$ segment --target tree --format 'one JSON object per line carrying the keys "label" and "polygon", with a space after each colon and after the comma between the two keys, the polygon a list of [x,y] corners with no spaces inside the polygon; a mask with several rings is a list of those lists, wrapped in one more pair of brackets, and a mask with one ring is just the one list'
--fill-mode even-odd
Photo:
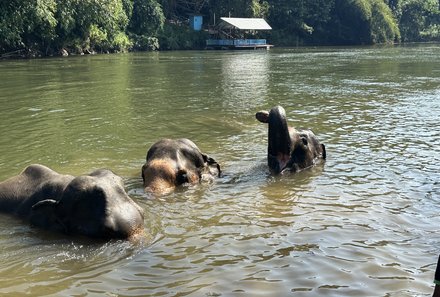
{"label": "tree", "polygon": [[381,0],[336,0],[335,4],[333,26],[335,41],[344,44],[361,44],[384,43],[398,41],[400,37],[399,29],[390,8]]}
{"label": "tree", "polygon": [[19,52],[29,56],[54,54],[61,49],[79,52],[106,51],[121,51],[128,48],[141,50],[158,48],[160,42],[164,44],[164,49],[174,49],[203,47],[207,32],[195,32],[187,28],[187,21],[190,14],[199,13],[205,16],[205,23],[213,23],[209,18],[226,16],[239,17],[262,17],[267,19],[274,30],[266,33],[276,45],[311,44],[363,44],[382,43],[398,41],[401,33],[403,41],[423,41],[440,40],[440,0],[0,0],[0,55],[9,52]]}
{"label": "tree", "polygon": [[317,0],[313,1],[297,0],[269,0],[269,22],[274,29],[274,35],[278,38],[280,42],[284,42],[288,44],[293,41],[298,44],[304,42],[312,42],[319,39],[322,41],[326,31],[328,31],[327,27],[331,17],[332,10],[334,6],[334,0]]}
{"label": "tree", "polygon": [[133,10],[132,17],[130,21],[129,30],[134,33],[138,35],[155,36],[158,32],[163,26],[165,21],[165,17],[161,7],[157,1],[153,0],[134,0],[133,5]]}
{"label": "tree", "polygon": [[71,47],[76,48],[80,53],[85,49],[89,51],[94,49],[100,51],[123,50],[131,45],[125,33],[129,20],[127,13],[127,8],[130,9],[130,1],[126,0],[57,0],[57,8],[56,17],[58,21],[57,32],[58,38],[58,47],[62,48],[67,47]]}
{"label": "tree", "polygon": [[47,51],[55,37],[55,29],[57,22],[54,16],[56,5],[55,0],[35,1],[12,0],[10,1],[0,1],[0,50],[26,49],[36,51]]}
{"label": "tree", "polygon": [[372,43],[389,43],[396,42],[400,41],[400,31],[397,23],[392,12],[386,4],[381,0],[371,0],[371,13],[370,26],[371,30],[370,34]]}
{"label": "tree", "polygon": [[209,15],[213,15],[215,14],[217,18],[230,16],[233,17],[265,17],[267,14],[269,6],[267,1],[263,0],[238,0],[240,1],[232,0],[221,1],[219,0],[210,0],[206,8],[205,13]]}
{"label": "tree", "polygon": [[398,9],[400,2],[400,0],[385,0],[388,5],[393,12],[394,12]]}
{"label": "tree", "polygon": [[173,19],[171,20],[179,19],[183,17],[187,17],[190,14],[197,14],[201,12],[203,8],[207,5],[209,0],[162,0],[160,2],[162,6],[164,13],[168,19]]}
{"label": "tree", "polygon": [[415,41],[436,40],[440,40],[440,2],[436,0],[406,0],[401,7],[401,14],[399,24],[401,29],[403,41]]}

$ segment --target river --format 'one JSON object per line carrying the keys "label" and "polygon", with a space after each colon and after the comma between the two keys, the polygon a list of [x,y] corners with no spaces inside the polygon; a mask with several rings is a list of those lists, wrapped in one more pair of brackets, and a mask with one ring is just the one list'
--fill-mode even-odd
{"label": "river", "polygon": [[[376,296],[431,296],[435,267],[440,248],[440,45],[426,45],[375,47],[274,49],[267,51],[189,51],[138,53],[27,60],[0,61],[0,180],[16,175],[29,164],[42,163],[61,173],[79,175],[104,167],[111,169],[124,178],[127,192],[146,212],[145,223],[149,239],[137,244],[122,241],[96,242],[42,231],[6,214],[0,214],[0,296],[9,296]],[[224,176],[212,183],[186,187],[166,196],[154,198],[143,193],[140,172],[148,147],[163,137],[187,137],[222,165]],[[255,120],[255,113],[279,104],[285,108],[290,126],[311,128],[327,149],[327,162],[296,174],[273,178],[266,167],[267,127]]]}

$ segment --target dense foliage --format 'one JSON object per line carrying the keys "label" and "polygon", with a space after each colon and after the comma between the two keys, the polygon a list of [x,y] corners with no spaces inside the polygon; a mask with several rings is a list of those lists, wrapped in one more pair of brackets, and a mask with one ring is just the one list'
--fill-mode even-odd
{"label": "dense foliage", "polygon": [[262,17],[268,20],[273,29],[268,36],[273,44],[280,45],[324,44],[365,44],[420,41],[440,41],[440,0],[226,0],[222,1],[216,0],[0,0],[0,53],[2,57],[13,56],[54,55],[62,53],[75,53],[110,52],[132,50],[183,49],[203,47],[207,31],[195,32],[189,29],[188,17],[193,14],[203,14],[205,26],[214,24],[221,16],[246,17]]}

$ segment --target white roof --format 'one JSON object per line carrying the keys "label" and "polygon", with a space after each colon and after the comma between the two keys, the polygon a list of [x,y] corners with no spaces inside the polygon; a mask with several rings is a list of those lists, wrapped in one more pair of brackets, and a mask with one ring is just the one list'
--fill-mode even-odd
{"label": "white roof", "polygon": [[272,29],[268,23],[262,18],[233,18],[221,17],[222,22],[219,23],[219,27],[228,28],[237,28],[243,30],[270,30]]}

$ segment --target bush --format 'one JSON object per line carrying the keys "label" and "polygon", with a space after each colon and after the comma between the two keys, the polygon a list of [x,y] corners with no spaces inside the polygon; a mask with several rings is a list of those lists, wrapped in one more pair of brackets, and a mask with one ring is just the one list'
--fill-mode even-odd
{"label": "bush", "polygon": [[194,49],[201,49],[205,48],[206,44],[206,40],[209,37],[207,33],[203,31],[195,31],[191,29],[188,25],[184,24],[173,24],[167,23],[162,30],[159,35],[159,43],[162,50]]}
{"label": "bush", "polygon": [[132,48],[133,50],[142,51],[154,51],[159,49],[159,42],[157,38],[143,35],[137,35],[133,34],[129,36],[132,41]]}
{"label": "bush", "polygon": [[109,49],[108,36],[107,32],[99,28],[96,24],[92,24],[90,27],[89,34],[88,32],[89,37],[89,41],[86,47],[89,48],[95,49],[102,52],[107,50]]}
{"label": "bush", "polygon": [[113,50],[120,52],[125,52],[132,48],[133,44],[133,43],[129,38],[124,32],[118,32],[113,38],[112,46]]}

